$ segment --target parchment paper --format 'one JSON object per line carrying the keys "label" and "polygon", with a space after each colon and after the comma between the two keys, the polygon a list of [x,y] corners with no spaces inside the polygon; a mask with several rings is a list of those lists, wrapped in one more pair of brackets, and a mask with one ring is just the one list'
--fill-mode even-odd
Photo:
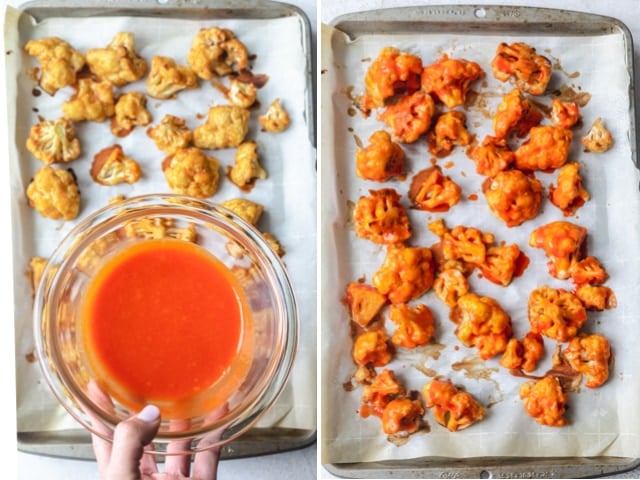
{"label": "parchment paper", "polygon": [[[406,194],[412,175],[431,164],[425,140],[403,146],[407,155],[407,180],[381,184],[357,179],[354,171],[358,137],[364,145],[372,132],[386,127],[372,115],[367,120],[354,113],[352,97],[362,93],[366,71],[383,46],[391,45],[421,56],[425,65],[436,61],[442,53],[477,61],[487,75],[472,88],[481,94],[467,113],[467,126],[480,142],[492,130],[491,117],[500,98],[514,86],[496,81],[491,74],[490,62],[500,41],[513,42],[515,36],[430,34],[425,30],[412,34],[380,35],[373,33],[351,41],[341,32],[322,26],[322,161],[321,176],[323,235],[321,276],[322,360],[322,463],[364,462],[431,457],[458,458],[516,456],[537,457],[640,456],[640,414],[637,403],[640,381],[636,372],[640,356],[636,343],[640,329],[638,296],[640,288],[640,246],[638,172],[633,163],[629,136],[630,114],[630,66],[625,64],[625,43],[622,35],[612,34],[591,37],[517,36],[550,58],[555,66],[549,90],[570,86],[574,91],[591,93],[591,100],[581,111],[584,123],[575,132],[570,159],[580,162],[584,185],[592,197],[574,216],[565,219],[588,227],[588,251],[601,260],[611,277],[606,284],[616,292],[618,308],[602,312],[590,312],[582,331],[603,333],[610,340],[616,361],[607,383],[595,391],[582,386],[579,393],[570,393],[568,415],[570,425],[561,429],[541,426],[525,413],[517,391],[525,379],[512,376],[498,364],[499,356],[482,363],[474,350],[464,347],[454,335],[448,309],[430,292],[411,303],[426,303],[436,318],[435,344],[412,351],[401,349],[390,366],[409,389],[420,391],[434,374],[452,379],[489,407],[485,420],[454,434],[439,425],[428,411],[425,416],[432,432],[415,434],[401,447],[388,441],[377,417],[361,418],[358,413],[362,389],[347,391],[344,386],[355,372],[347,310],[341,303],[347,283],[364,277],[368,284],[384,258],[385,249],[355,235],[350,219],[351,205],[370,190],[390,186],[402,193],[414,233],[408,244],[429,246],[439,241],[425,226],[441,216],[449,227],[460,225],[474,226],[495,235],[496,243],[517,243],[532,262],[523,275],[505,289],[479,278],[477,272],[470,277],[471,291],[496,298],[511,317],[515,336],[520,339],[529,329],[526,307],[530,290],[542,284],[573,289],[570,283],[556,280],[547,273],[545,253],[528,246],[528,236],[538,226],[564,217],[545,197],[539,217],[511,230],[489,212],[481,190],[482,177],[476,173],[474,164],[459,147],[451,156],[438,161],[444,172],[462,187],[462,201],[445,215],[411,210]],[[579,139],[599,116],[616,139],[613,148],[604,154],[583,153]],[[546,354],[533,375],[542,375],[550,368],[555,342],[545,337]],[[555,181],[555,174],[536,174],[546,188]],[[394,331],[390,321],[386,320],[387,331]]]}
{"label": "parchment paper", "polygon": [[[258,225],[261,230],[273,233],[287,251],[283,259],[288,268],[297,298],[301,321],[299,349],[290,381],[278,402],[258,426],[315,430],[315,377],[308,372],[315,372],[316,278],[315,257],[307,254],[316,242],[315,154],[310,138],[305,100],[310,88],[306,75],[308,59],[303,47],[303,21],[297,17],[257,20],[194,21],[181,19],[131,17],[51,18],[34,25],[29,17],[9,7],[5,27],[9,118],[16,118],[10,125],[10,178],[12,193],[12,235],[14,247],[15,316],[18,431],[55,431],[78,428],[78,424],[59,406],[44,381],[33,357],[32,300],[26,273],[30,257],[37,255],[46,257],[77,221],[104,205],[118,193],[129,197],[137,194],[170,192],[160,167],[165,156],[145,133],[147,127],[138,127],[126,138],[116,138],[111,134],[108,121],[101,123],[83,122],[76,125],[83,156],[63,167],[72,167],[77,176],[82,199],[79,219],[68,222],[46,220],[26,205],[25,187],[41,164],[24,148],[30,127],[38,121],[38,115],[50,120],[61,116],[61,105],[73,92],[69,86],[52,97],[44,93],[36,97],[31,93],[36,84],[31,73],[37,62],[21,50],[28,39],[57,35],[82,52],[90,48],[106,46],[118,31],[134,31],[137,50],[149,63],[154,54],[170,56],[183,66],[192,40],[200,28],[214,25],[232,29],[254,56],[253,72],[269,75],[268,83],[258,91],[258,106],[252,111],[249,138],[257,142],[261,165],[268,171],[268,179],[257,181],[250,193],[243,193],[224,176],[227,166],[232,166],[235,149],[206,151],[220,160],[222,177],[219,190],[210,200],[216,202],[241,196],[263,204],[266,210]],[[221,93],[204,80],[199,89],[179,92],[177,99],[161,101],[148,97],[147,106],[156,125],[167,112],[183,117],[191,129],[204,122],[209,106],[228,103]],[[114,143],[121,144],[125,152],[141,164],[143,175],[137,184],[106,187],[94,183],[89,174],[93,154]],[[289,128],[278,135],[261,131],[257,118],[278,97],[292,119]],[[144,91],[144,79],[117,91]]]}

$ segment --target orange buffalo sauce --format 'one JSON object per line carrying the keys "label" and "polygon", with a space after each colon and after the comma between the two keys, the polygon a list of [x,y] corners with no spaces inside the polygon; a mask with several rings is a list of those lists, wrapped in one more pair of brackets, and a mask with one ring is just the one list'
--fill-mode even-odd
{"label": "orange buffalo sauce", "polygon": [[201,247],[185,241],[162,239],[133,244],[106,261],[90,283],[82,306],[84,346],[90,363],[101,383],[113,397],[130,408],[136,409],[149,402],[158,405],[164,418],[195,415],[222,402],[236,389],[248,370],[252,352],[249,308],[241,286],[228,268]]}

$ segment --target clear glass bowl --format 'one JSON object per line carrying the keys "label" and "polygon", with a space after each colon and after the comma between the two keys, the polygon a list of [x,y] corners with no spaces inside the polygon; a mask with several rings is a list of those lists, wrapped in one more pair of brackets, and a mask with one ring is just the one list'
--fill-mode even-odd
{"label": "clear glass bowl", "polygon": [[246,432],[274,403],[287,381],[295,354],[298,336],[298,315],[293,291],[283,264],[258,231],[229,210],[203,200],[168,194],[139,196],[103,208],[82,221],[66,236],[50,257],[35,297],[34,318],[36,353],[45,377],[52,391],[67,411],[88,430],[108,440],[112,439],[113,431],[119,422],[136,413],[99,385],[104,385],[88,360],[82,336],[81,303],[89,281],[105,259],[136,242],[167,236],[192,241],[195,235],[198,244],[231,269],[239,280],[249,304],[253,328],[249,329],[253,345],[248,369],[242,383],[226,389],[224,407],[192,409],[179,418],[163,419],[152,450],[159,454],[166,453],[169,441],[181,445],[185,453],[192,453],[228,442]]}

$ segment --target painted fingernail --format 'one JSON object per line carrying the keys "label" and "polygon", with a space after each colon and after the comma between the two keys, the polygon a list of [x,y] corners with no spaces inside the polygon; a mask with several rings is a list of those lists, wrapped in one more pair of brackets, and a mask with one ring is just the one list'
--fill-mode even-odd
{"label": "painted fingernail", "polygon": [[153,422],[157,420],[160,416],[160,412],[158,407],[154,405],[147,405],[137,414],[137,418],[145,422]]}

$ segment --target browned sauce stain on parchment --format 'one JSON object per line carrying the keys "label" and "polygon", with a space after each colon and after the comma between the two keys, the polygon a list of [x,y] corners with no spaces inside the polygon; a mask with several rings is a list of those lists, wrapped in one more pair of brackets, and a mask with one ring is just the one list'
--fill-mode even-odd
{"label": "browned sauce stain on parchment", "polygon": [[498,403],[504,400],[504,394],[501,389],[499,383],[492,376],[500,370],[495,367],[490,367],[481,359],[474,355],[463,357],[463,361],[455,362],[450,367],[455,371],[464,371],[465,378],[488,381],[494,385],[496,390],[495,395],[490,396],[487,408],[489,408]]}

